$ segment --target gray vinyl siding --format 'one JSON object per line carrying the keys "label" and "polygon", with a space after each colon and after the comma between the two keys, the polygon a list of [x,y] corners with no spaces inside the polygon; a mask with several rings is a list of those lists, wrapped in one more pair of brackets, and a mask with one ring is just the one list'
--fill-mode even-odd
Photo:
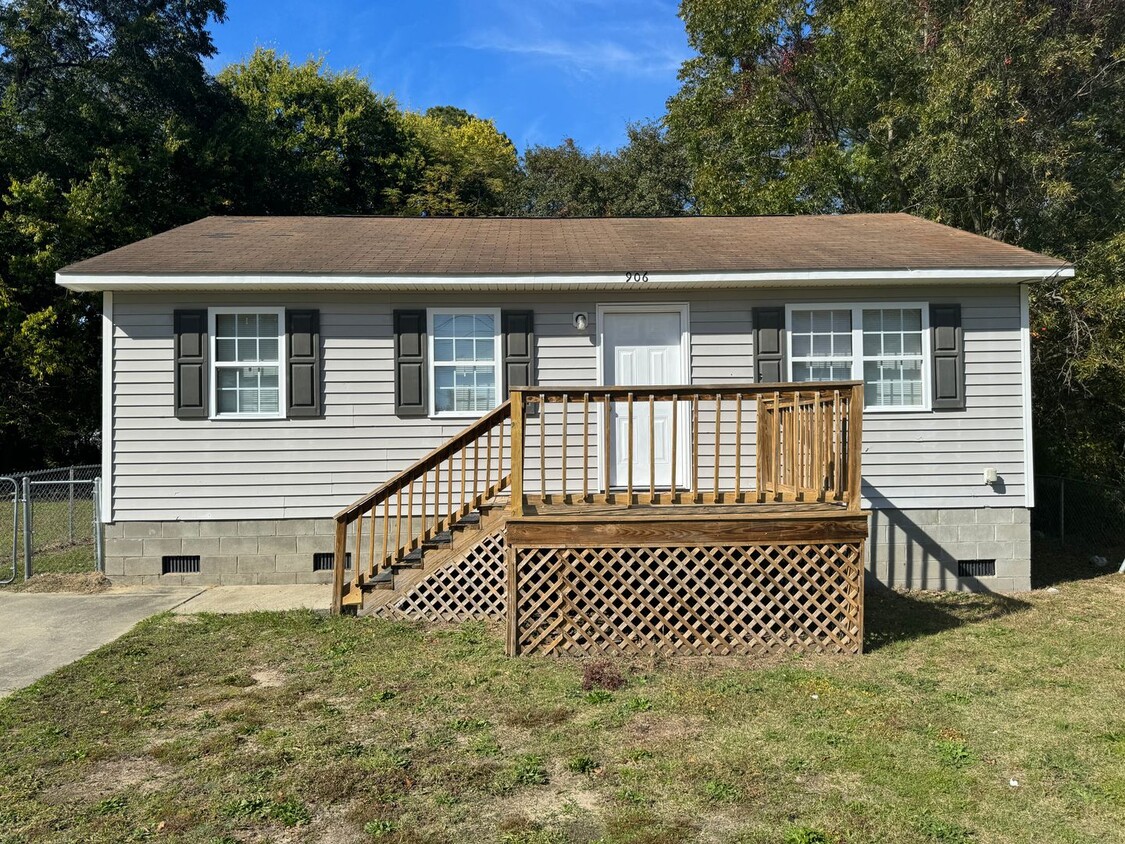
{"label": "gray vinyl siding", "polygon": [[[300,518],[329,516],[466,426],[465,419],[399,419],[393,415],[392,309],[432,305],[433,297],[378,294],[116,294],[114,298],[113,441],[113,518],[124,521]],[[1025,507],[1024,439],[1021,382],[1019,294],[1015,286],[918,289],[818,290],[665,294],[659,298],[610,294],[539,294],[525,298],[488,294],[439,297],[442,305],[524,308],[535,311],[539,382],[546,386],[598,384],[596,305],[624,301],[689,302],[691,319],[690,366],[693,384],[749,383],[752,377],[751,307],[762,305],[870,301],[961,302],[965,334],[967,410],[923,413],[866,413],[864,436],[864,490],[871,506],[906,508]],[[172,315],[174,308],[256,305],[320,308],[324,369],[324,418],[284,420],[178,420],[172,416]],[[713,439],[713,419],[701,412],[701,470],[709,480],[714,457],[702,458]],[[986,466],[995,466],[1003,480],[1002,491],[983,485],[980,475]],[[732,477],[734,459],[729,447],[721,453],[721,476]],[[577,310],[589,314],[590,327],[580,335],[571,319]],[[752,413],[745,417],[744,450],[753,454]]]}

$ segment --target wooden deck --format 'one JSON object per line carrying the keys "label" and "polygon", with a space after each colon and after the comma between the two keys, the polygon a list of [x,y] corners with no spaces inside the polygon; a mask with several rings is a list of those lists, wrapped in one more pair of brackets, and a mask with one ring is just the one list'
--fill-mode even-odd
{"label": "wooden deck", "polygon": [[[847,384],[515,389],[506,403],[337,516],[336,560],[353,551],[356,561],[350,577],[336,566],[337,609],[358,608],[372,589],[410,591],[377,601],[402,613],[437,618],[496,617],[496,606],[504,606],[509,654],[626,652],[738,654],[780,645],[853,653],[862,649],[864,548],[868,514],[859,508],[862,385]],[[671,431],[657,429],[655,409],[663,402]],[[623,488],[606,488],[610,463]],[[664,439],[662,465],[656,457],[658,438]],[[427,559],[443,561],[431,572]]]}

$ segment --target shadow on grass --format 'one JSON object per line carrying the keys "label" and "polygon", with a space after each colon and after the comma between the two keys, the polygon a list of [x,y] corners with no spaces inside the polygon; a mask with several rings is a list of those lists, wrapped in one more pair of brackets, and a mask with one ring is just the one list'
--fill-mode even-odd
{"label": "shadow on grass", "polygon": [[993,620],[1029,609],[1032,605],[1028,602],[1011,596],[994,593],[966,593],[901,592],[878,586],[866,592],[864,613],[865,625],[864,652],[873,652],[892,643],[917,639],[959,627]]}
{"label": "shadow on grass", "polygon": [[[1086,580],[1116,573],[1125,555],[1125,545],[1119,544],[1113,546],[1082,544],[1080,540],[1073,544],[1064,544],[1053,538],[1035,538],[1032,547],[1032,568],[1031,575],[1033,588],[1044,588],[1070,582]],[[1092,560],[1097,555],[1107,560],[1106,566],[1096,566]]]}

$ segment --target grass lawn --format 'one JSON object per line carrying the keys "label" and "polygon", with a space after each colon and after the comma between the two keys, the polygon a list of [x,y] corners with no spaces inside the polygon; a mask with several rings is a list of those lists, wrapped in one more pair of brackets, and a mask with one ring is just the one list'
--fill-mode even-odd
{"label": "grass lawn", "polygon": [[0,703],[0,842],[116,842],[142,840],[197,842],[649,842],[1104,842],[1125,840],[1125,575],[1057,582],[1059,592],[1007,597],[958,594],[872,595],[867,611],[869,653],[855,659],[783,653],[765,659],[613,663],[627,681],[619,690],[582,689],[583,661],[504,657],[501,632],[476,623],[438,630],[405,623],[320,617],[307,612],[219,617],[158,617],[79,662]]}

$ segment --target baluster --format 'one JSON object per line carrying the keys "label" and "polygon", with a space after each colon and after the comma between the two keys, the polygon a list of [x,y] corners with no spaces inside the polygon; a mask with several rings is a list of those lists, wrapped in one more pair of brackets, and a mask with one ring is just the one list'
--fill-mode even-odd
{"label": "baluster", "polygon": [[650,479],[649,504],[652,504],[655,498],[655,414],[655,399],[654,395],[650,393],[649,398],[649,467]]}
{"label": "baluster", "polygon": [[583,393],[583,442],[582,446],[583,460],[583,492],[582,499],[584,503],[588,502],[589,496],[589,392]]}
{"label": "baluster", "polygon": [[395,494],[396,498],[395,538],[394,554],[397,557],[402,547],[401,538],[402,499],[402,492],[400,488]]}
{"label": "baluster", "polygon": [[781,501],[782,486],[784,482],[784,477],[782,463],[782,449],[783,411],[779,392],[775,391],[773,395],[773,401],[776,414],[776,420],[774,432],[774,464],[773,468],[774,480],[774,501]]}
{"label": "baluster", "polygon": [[605,469],[604,480],[604,491],[608,497],[612,475],[612,469],[610,461],[617,458],[611,446],[611,408],[610,395],[607,391],[603,396],[603,438],[599,447]]}
{"label": "baluster", "polygon": [[713,492],[715,502],[720,502],[720,462],[721,440],[721,394],[717,391],[715,397],[715,435]]}
{"label": "baluster", "polygon": [[383,499],[383,530],[382,541],[381,568],[386,566],[388,553],[390,496],[389,495]]}
{"label": "baluster", "polygon": [[448,468],[447,475],[447,511],[442,521],[447,524],[451,523],[451,515],[454,511],[453,475],[454,469],[454,463],[453,456],[451,453],[447,459]]}
{"label": "baluster", "polygon": [[[492,427],[487,431],[486,450],[485,481],[485,490],[491,489],[492,484],[491,480],[492,476],[492,464],[493,460],[492,441],[493,436]],[[503,431],[503,420],[501,420],[500,426],[500,430]]]}
{"label": "baluster", "polygon": [[[467,469],[466,462],[467,452],[463,445],[459,450],[460,476],[460,487],[458,497],[461,503],[458,506],[456,511],[459,515],[464,508],[466,499],[466,491]],[[454,519],[451,515],[451,524]]]}
{"label": "baluster", "polygon": [[539,398],[538,429],[539,433],[540,477],[540,489],[542,502],[546,504],[546,462],[545,458],[546,446],[546,425],[547,409],[543,394],[539,394]]}
{"label": "baluster", "polygon": [[562,397],[561,448],[562,455],[561,470],[561,501],[565,504],[569,503],[567,495],[567,477],[568,445],[567,441],[568,433],[568,408],[567,406],[568,398],[565,392]]}
{"label": "baluster", "polygon": [[407,530],[410,536],[410,543],[413,548],[417,537],[417,533],[414,528],[413,522],[414,514],[414,479],[410,479],[408,487],[407,507],[408,521],[408,525]]}
{"label": "baluster", "polygon": [[821,405],[821,393],[818,389],[814,394],[814,401],[813,426],[814,430],[813,441],[813,481],[817,486],[816,501],[823,501],[823,490],[824,486],[822,460],[823,417]]}
{"label": "baluster", "polygon": [[695,392],[692,396],[692,466],[691,491],[694,503],[699,503],[699,479],[700,475],[699,460],[699,394]]}
{"label": "baluster", "polygon": [[472,475],[473,487],[471,500],[468,500],[464,506],[468,507],[470,504],[474,503],[481,492],[479,485],[479,450],[480,437],[476,436],[473,442],[473,470]]}
{"label": "baluster", "polygon": [[[363,530],[363,513],[360,513],[356,521],[356,532],[354,562],[353,574],[358,577],[359,572],[362,570]],[[339,560],[334,560],[334,565],[344,566],[346,563],[346,551],[344,557]]]}
{"label": "baluster", "polygon": [[734,479],[735,503],[742,503],[741,494],[742,454],[742,408],[743,398],[741,393],[736,393],[736,426],[735,449],[735,474]]}
{"label": "baluster", "polygon": [[421,500],[420,521],[424,535],[431,529],[427,526],[428,522],[427,513],[427,502],[428,494],[427,483],[429,471],[427,468],[422,474],[421,479]]}
{"label": "baluster", "polygon": [[627,506],[632,506],[633,502],[633,474],[634,452],[634,395],[631,390],[627,395],[627,438],[628,442],[627,449]]}
{"label": "baluster", "polygon": [[[377,504],[369,510],[370,518],[369,545],[368,552],[369,561],[368,564],[368,577],[373,576],[375,571],[376,528],[377,526]],[[359,568],[359,555],[357,554],[355,565],[355,570],[358,575]]]}
{"label": "baluster", "polygon": [[795,397],[795,407],[797,426],[795,441],[795,464],[797,471],[797,476],[795,482],[794,494],[795,500],[804,500],[804,418],[804,414],[801,404],[801,391],[797,390]]}
{"label": "baluster", "polygon": [[671,451],[670,488],[669,503],[673,504],[677,502],[677,474],[678,452],[678,395],[673,393],[671,404],[672,404],[671,412],[672,416],[671,435],[672,438]]}
{"label": "baluster", "polygon": [[833,410],[834,418],[833,430],[834,444],[834,475],[835,501],[841,501],[843,494],[843,476],[844,472],[843,455],[843,442],[842,429],[843,411],[840,392],[837,388],[834,392]]}

